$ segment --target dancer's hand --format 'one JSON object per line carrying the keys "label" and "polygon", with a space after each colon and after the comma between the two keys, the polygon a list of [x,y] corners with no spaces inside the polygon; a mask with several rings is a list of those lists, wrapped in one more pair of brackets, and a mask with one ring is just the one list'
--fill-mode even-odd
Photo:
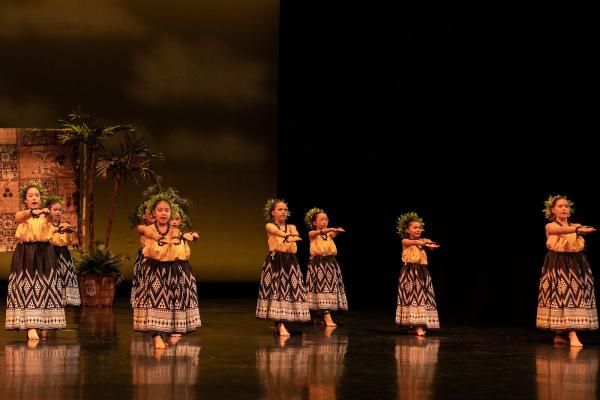
{"label": "dancer's hand", "polygon": [[188,232],[184,234],[183,233],[183,238],[188,241],[194,241],[198,239],[199,238],[199,234],[196,232]]}
{"label": "dancer's hand", "polygon": [[590,226],[581,226],[577,228],[577,232],[581,234],[586,234],[591,233],[596,231],[596,229]]}

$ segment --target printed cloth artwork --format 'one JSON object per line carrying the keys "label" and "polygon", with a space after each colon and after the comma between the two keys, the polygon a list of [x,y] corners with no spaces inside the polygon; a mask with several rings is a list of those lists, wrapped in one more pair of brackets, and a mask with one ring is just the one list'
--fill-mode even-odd
{"label": "printed cloth artwork", "polygon": [[[57,129],[38,129],[0,128],[0,252],[14,251],[17,244],[15,236],[17,225],[15,221],[15,213],[25,208],[25,204],[20,204],[19,197],[19,190],[24,183],[30,180],[36,180],[42,183],[48,193],[60,196],[63,201],[63,210],[62,220],[67,221],[74,226],[78,226],[77,206],[76,202],[78,189],[77,180],[78,169],[75,146],[61,144],[58,139],[58,134],[63,130]],[[73,245],[77,244],[77,238],[75,234]]]}

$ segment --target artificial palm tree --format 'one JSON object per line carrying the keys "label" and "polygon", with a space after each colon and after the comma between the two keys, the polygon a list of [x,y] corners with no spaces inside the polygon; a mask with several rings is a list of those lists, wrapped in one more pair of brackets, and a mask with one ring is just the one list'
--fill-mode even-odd
{"label": "artificial palm tree", "polygon": [[97,153],[102,147],[102,142],[115,134],[120,132],[129,133],[134,131],[134,127],[130,125],[122,125],[104,126],[100,119],[94,118],[80,109],[82,108],[77,108],[67,115],[66,120],[61,120],[62,127],[67,129],[64,133],[58,135],[58,139],[63,143],[83,144],[83,156],[82,163],[88,175],[84,177],[84,187],[85,193],[82,197],[82,243],[85,248],[86,234],[86,226],[89,222],[89,235],[88,233],[89,246],[92,247],[94,241],[94,203],[93,199],[94,183],[94,175]]}
{"label": "artificial palm tree", "polygon": [[162,154],[151,152],[148,146],[145,145],[143,138],[137,138],[127,133],[124,141],[120,145],[120,150],[117,152],[103,150],[96,165],[96,171],[99,177],[106,178],[110,175],[114,182],[110,209],[108,214],[105,238],[105,247],[109,248],[112,225],[114,220],[114,215],[116,210],[118,194],[122,181],[132,178],[137,181],[137,175],[144,179],[151,178],[157,180],[157,175],[151,166],[151,160],[155,158],[163,158]]}

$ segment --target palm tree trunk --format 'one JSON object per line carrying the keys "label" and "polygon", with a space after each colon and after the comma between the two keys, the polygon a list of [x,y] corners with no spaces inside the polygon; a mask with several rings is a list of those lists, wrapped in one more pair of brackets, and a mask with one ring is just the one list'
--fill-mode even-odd
{"label": "palm tree trunk", "polygon": [[89,160],[88,171],[87,194],[88,202],[89,234],[89,247],[93,246],[94,242],[94,204],[93,197],[94,185],[95,165],[96,151],[93,146],[94,145],[89,145]]}
{"label": "palm tree trunk", "polygon": [[105,237],[105,248],[108,249],[110,241],[111,231],[113,221],[117,203],[117,199],[120,186],[121,178],[121,174],[117,174],[115,179],[115,183],[113,189],[112,197],[111,202],[111,206],[108,214],[107,223],[107,227]]}
{"label": "palm tree trunk", "polygon": [[85,252],[85,246],[87,235],[87,175],[85,170],[88,165],[88,152],[87,145],[83,145],[83,157],[81,165],[83,165],[83,171],[80,170],[79,174],[81,178],[82,184],[81,189],[79,193],[79,198],[81,199],[80,208],[81,212],[80,231],[80,241],[79,245]]}

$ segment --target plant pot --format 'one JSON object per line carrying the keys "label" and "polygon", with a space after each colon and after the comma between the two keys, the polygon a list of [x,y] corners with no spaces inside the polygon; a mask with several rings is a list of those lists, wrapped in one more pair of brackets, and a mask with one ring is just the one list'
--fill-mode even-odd
{"label": "plant pot", "polygon": [[117,278],[111,275],[91,275],[87,274],[79,277],[79,288],[83,307],[84,306],[111,307],[113,303],[116,286]]}

